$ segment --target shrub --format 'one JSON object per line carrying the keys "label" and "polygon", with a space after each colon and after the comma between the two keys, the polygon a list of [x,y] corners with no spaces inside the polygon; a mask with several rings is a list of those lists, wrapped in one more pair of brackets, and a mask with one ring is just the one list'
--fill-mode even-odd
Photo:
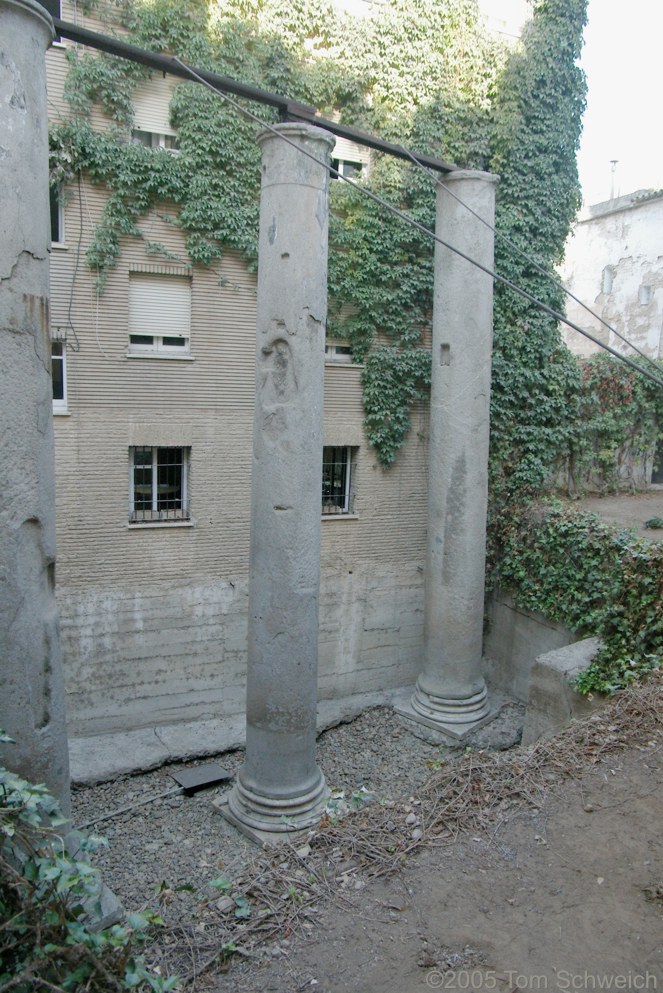
{"label": "shrub", "polygon": [[[43,785],[34,785],[0,766],[0,992],[25,993],[38,989],[69,993],[107,993],[112,990],[150,990],[161,993],[176,987],[175,977],[164,978],[149,969],[139,951],[146,940],[148,928],[160,920],[151,913],[129,914],[124,924],[95,932],[94,915],[99,912],[100,874],[82,857],[105,843],[104,839],[71,833],[66,842],[60,832],[68,825],[56,802]],[[0,742],[12,741],[0,731]],[[77,847],[77,858],[71,855],[70,848]]]}
{"label": "shrub", "polygon": [[590,666],[580,674],[575,686],[584,693],[593,690],[609,693],[632,683],[660,664],[663,651],[663,546],[635,537],[632,532],[609,526],[593,514],[581,513],[553,503],[545,507],[528,507],[508,517],[504,513],[498,523],[500,551],[500,560],[495,571],[495,580],[512,590],[516,602],[523,608],[540,612],[581,634],[600,637],[601,647]]}

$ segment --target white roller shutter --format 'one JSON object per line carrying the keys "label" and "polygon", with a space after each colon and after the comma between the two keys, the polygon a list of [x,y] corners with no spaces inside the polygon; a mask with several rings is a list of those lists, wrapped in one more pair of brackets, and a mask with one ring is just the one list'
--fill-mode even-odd
{"label": "white roller shutter", "polygon": [[133,127],[138,130],[167,135],[175,135],[174,131],[170,124],[169,115],[169,109],[174,89],[178,81],[173,77],[156,74],[153,78],[142,82],[138,85],[133,95],[134,117]]}
{"label": "white roller shutter", "polygon": [[131,273],[129,279],[129,334],[189,338],[191,322],[191,282],[187,277]]}

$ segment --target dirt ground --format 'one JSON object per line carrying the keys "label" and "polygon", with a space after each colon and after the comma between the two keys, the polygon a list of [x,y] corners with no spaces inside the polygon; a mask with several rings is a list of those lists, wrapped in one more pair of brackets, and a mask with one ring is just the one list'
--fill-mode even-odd
{"label": "dirt ground", "polygon": [[585,497],[578,501],[573,501],[572,505],[579,509],[595,513],[607,521],[622,526],[632,528],[641,536],[654,541],[663,541],[663,529],[648,529],[643,527],[644,522],[656,517],[663,519],[663,487],[633,494],[624,493],[613,495]]}
{"label": "dirt ground", "polygon": [[427,990],[494,990],[505,993],[521,990],[663,990],[663,844],[660,831],[663,776],[663,724],[659,715],[658,728],[614,753],[605,746],[616,726],[603,729],[604,743],[594,742],[593,761],[571,778],[548,772],[542,803],[534,809],[515,804],[477,832],[461,832],[453,843],[428,843],[395,874],[338,890],[320,909],[314,927],[284,936],[269,954],[231,964],[228,972],[199,978],[200,988],[218,993],[294,993],[308,989],[323,993],[420,993]]}

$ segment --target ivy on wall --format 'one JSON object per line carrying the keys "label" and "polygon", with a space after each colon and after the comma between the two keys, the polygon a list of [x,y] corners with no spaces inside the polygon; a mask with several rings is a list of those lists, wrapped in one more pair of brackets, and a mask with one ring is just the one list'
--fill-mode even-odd
{"label": "ivy on wall", "polygon": [[[472,0],[396,0],[380,10],[380,16],[357,19],[341,14],[326,0],[228,2],[211,6],[201,0],[162,0],[146,3],[118,0],[110,5],[113,17],[138,45],[158,51],[177,52],[184,60],[315,105],[325,114],[340,113],[343,120],[466,167],[487,167],[494,87],[506,55],[482,33]],[[177,131],[181,154],[172,157],[131,143],[132,92],[147,73],[143,68],[107,56],[72,52],[66,94],[72,109],[71,119],[52,130],[54,182],[82,171],[108,190],[103,215],[86,258],[101,280],[117,260],[123,236],[141,237],[141,217],[166,202],[184,233],[190,260],[208,265],[231,246],[253,266],[256,260],[260,161],[254,126],[200,84],[178,84],[171,106],[171,121]],[[427,392],[430,358],[426,345],[432,306],[432,242],[396,218],[382,214],[343,184],[332,182],[330,236],[330,332],[350,341],[356,360],[365,361],[363,375],[367,433],[382,466],[390,465],[408,430],[411,404]],[[376,155],[368,182],[379,194],[432,228],[434,221],[434,183],[412,167]],[[116,126],[110,131],[96,132],[88,122],[92,107],[99,106]],[[275,120],[273,110],[252,103],[250,110],[264,120]]]}
{"label": "ivy on wall", "polygon": [[[176,53],[185,61],[316,106],[322,113],[463,167],[497,172],[496,269],[555,310],[563,310],[563,291],[551,281],[579,202],[576,160],[586,90],[578,63],[588,0],[533,0],[533,17],[519,45],[510,53],[483,34],[474,0],[391,0],[376,16],[358,20],[337,12],[330,0],[144,0],[106,0],[104,9],[143,48]],[[658,633],[632,657],[625,647],[658,594],[644,591],[649,553],[594,538],[594,525],[569,523],[554,515],[538,537],[519,508],[562,470],[577,489],[596,476],[604,487],[614,486],[622,473],[618,452],[629,448],[637,455],[651,447],[663,422],[661,394],[611,360],[598,359],[582,366],[562,344],[558,323],[499,283],[495,288],[491,422],[489,563],[499,579],[512,585],[524,605],[611,640],[584,688],[615,686],[649,665]],[[143,68],[108,56],[72,51],[66,92],[72,116],[52,130],[52,181],[69,181],[82,172],[107,191],[103,215],[86,258],[101,280],[117,260],[124,236],[143,238],[140,220],[155,208],[182,229],[190,261],[208,265],[232,247],[252,266],[257,258],[260,163],[255,126],[198,83],[179,83],[169,109],[181,151],[176,157],[130,142],[134,88],[150,74]],[[409,430],[412,405],[429,393],[433,270],[433,241],[338,181],[330,189],[329,334],[347,340],[362,368],[365,429],[382,467],[391,466]],[[435,220],[435,182],[416,167],[375,153],[367,186],[432,230]],[[95,131],[89,120],[96,105],[114,122],[111,130]],[[610,595],[625,606],[612,627],[604,606]],[[252,103],[249,109],[265,122],[276,121],[274,110]],[[162,246],[145,243],[148,251],[163,252]],[[533,254],[544,273],[527,260]],[[104,0],[88,0],[92,11]]]}
{"label": "ivy on wall", "polygon": [[577,688],[585,693],[592,690],[610,693],[639,679],[652,669],[660,666],[663,649],[663,545],[636,538],[631,532],[611,527],[592,514],[581,513],[553,504],[534,513],[530,508],[518,508],[510,517],[501,517],[502,554],[498,574],[499,582],[513,590],[517,604],[526,609],[540,612],[582,635],[599,637],[602,643],[599,652],[577,680]]}
{"label": "ivy on wall", "polygon": [[[502,177],[497,192],[497,229],[510,240],[496,239],[496,267],[499,272],[558,312],[564,309],[563,291],[547,277],[561,260],[567,235],[580,203],[576,161],[585,95],[584,77],[578,65],[586,16],[586,0],[537,0],[534,17],[524,35],[522,47],[509,61],[496,97],[496,123],[492,140],[491,169]],[[550,477],[560,456],[566,451],[579,428],[577,399],[580,387],[579,365],[562,343],[558,323],[501,284],[495,286],[493,375],[491,403],[491,482],[495,508],[512,500],[517,493],[537,492]],[[533,255],[545,272],[538,271],[522,253]]]}
{"label": "ivy on wall", "polygon": [[563,467],[569,492],[574,494],[586,488],[606,492],[629,487],[636,490],[639,482],[637,473],[644,465],[653,463],[659,438],[663,437],[663,390],[650,380],[603,352],[581,364],[582,386],[578,402],[582,430],[575,433]]}

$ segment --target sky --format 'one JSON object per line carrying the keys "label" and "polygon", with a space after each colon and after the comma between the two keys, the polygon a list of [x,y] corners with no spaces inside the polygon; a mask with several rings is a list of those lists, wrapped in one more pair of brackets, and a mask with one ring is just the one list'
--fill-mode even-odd
{"label": "sky", "polygon": [[[588,91],[578,163],[584,203],[588,205],[645,188],[663,188],[663,130],[660,125],[658,112],[663,36],[663,4],[658,0],[589,0],[588,17],[581,63],[587,77]],[[508,34],[516,31],[529,10],[526,0],[478,0],[494,27],[503,27]],[[613,174],[611,160],[616,160]]]}
{"label": "sky", "polygon": [[663,129],[660,122],[660,87],[663,29],[663,5],[656,0],[630,0],[625,4],[612,0],[590,0],[584,48],[581,63],[587,75],[588,98],[578,163],[585,204],[591,204],[610,198],[612,186],[611,160],[617,160],[614,176],[614,193],[623,195],[645,188],[663,188]]}
{"label": "sky", "polygon": [[[587,25],[581,64],[587,76],[588,92],[578,163],[584,203],[588,205],[646,188],[663,189],[663,128],[660,121],[661,64],[663,60],[663,3],[659,0],[589,0]],[[531,9],[527,0],[478,0],[492,27],[515,35]],[[336,0],[339,4],[356,12],[365,12],[369,4],[366,0]],[[611,160],[616,160],[613,174]]]}

